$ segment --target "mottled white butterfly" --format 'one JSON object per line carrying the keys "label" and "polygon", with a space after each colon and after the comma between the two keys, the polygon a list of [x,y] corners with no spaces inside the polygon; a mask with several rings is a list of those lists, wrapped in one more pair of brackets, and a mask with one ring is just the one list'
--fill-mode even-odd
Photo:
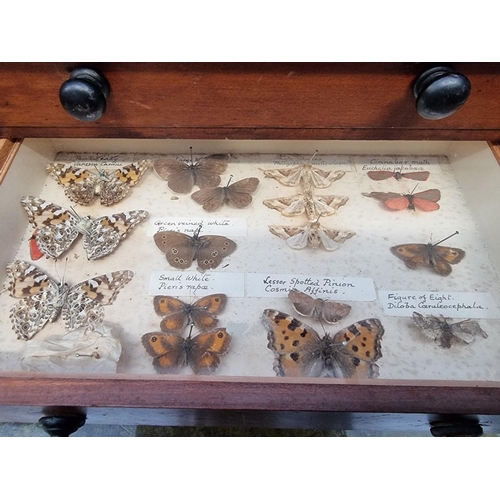
{"label": "mottled white butterfly", "polygon": [[427,337],[434,341],[442,348],[451,348],[451,342],[454,337],[468,344],[474,341],[476,335],[480,335],[485,338],[489,337],[482,329],[477,321],[468,319],[454,323],[450,323],[450,319],[444,317],[441,319],[434,316],[425,316],[417,312],[413,312],[412,318],[414,322]]}
{"label": "mottled white butterfly", "polygon": [[71,331],[84,325],[103,322],[104,316],[103,306],[112,304],[120,291],[135,275],[132,271],[124,270],[106,274],[85,280],[73,286],[69,286],[64,280],[59,283],[52,279],[42,270],[34,265],[24,261],[17,260],[7,265],[7,275],[8,291],[11,297],[20,299],[12,308],[10,312],[11,323],[19,339],[28,340],[41,330],[47,323],[56,321],[61,314],[67,330]]}
{"label": "mottled white butterfly", "polygon": [[123,239],[125,239],[134,227],[148,217],[148,212],[144,210],[138,210],[119,213],[94,219],[89,216],[81,217],[73,210],[66,209],[37,197],[28,196],[21,198],[21,204],[28,214],[29,221],[35,228],[34,238],[38,248],[46,257],[55,259],[68,250],[79,235],[83,234],[83,246],[89,260],[99,259],[111,253]]}
{"label": "mottled white butterfly", "polygon": [[355,235],[353,231],[331,229],[322,226],[316,221],[303,226],[292,226],[270,225],[269,230],[271,233],[286,241],[286,244],[293,249],[302,249],[309,247],[316,249],[322,247],[328,251],[333,251],[339,248],[339,244]]}

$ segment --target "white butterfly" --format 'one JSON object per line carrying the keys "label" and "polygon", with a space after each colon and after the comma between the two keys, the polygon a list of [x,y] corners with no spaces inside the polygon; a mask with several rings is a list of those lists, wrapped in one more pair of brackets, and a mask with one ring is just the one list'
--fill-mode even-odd
{"label": "white butterfly", "polygon": [[72,286],[63,281],[58,283],[52,279],[42,270],[36,266],[25,261],[17,260],[7,266],[7,276],[8,290],[11,297],[21,299],[12,308],[10,312],[11,323],[19,339],[28,340],[41,330],[47,323],[56,321],[61,314],[67,330],[71,331],[84,325],[103,322],[104,316],[103,306],[112,304],[120,291],[133,278],[134,272],[127,270],[114,272],[92,278]]}
{"label": "white butterfly", "polygon": [[305,192],[289,197],[271,199],[263,200],[263,204],[269,208],[277,210],[283,215],[291,217],[300,215],[305,213],[307,217],[310,221],[316,221],[321,216],[330,216],[336,213],[338,208],[346,204],[349,198],[345,196],[333,195],[326,195],[314,196],[310,190],[306,190]]}
{"label": "white butterfly", "polygon": [[319,188],[325,188],[330,186],[335,181],[344,176],[345,172],[341,170],[333,171],[328,172],[312,166],[311,164],[303,164],[296,167],[285,169],[277,169],[263,170],[265,177],[269,178],[273,178],[277,180],[282,184],[286,186],[302,186],[306,188],[310,188],[314,187]]}
{"label": "white butterfly", "polygon": [[322,246],[328,251],[333,251],[339,248],[339,243],[343,243],[347,239],[355,235],[355,232],[332,229],[323,227],[317,221],[303,226],[289,226],[269,225],[270,232],[284,240],[288,246],[294,249],[303,249],[307,247],[318,248]]}
{"label": "white butterfly", "polygon": [[83,233],[83,246],[90,261],[101,258],[112,252],[122,240],[126,238],[132,229],[150,215],[147,211],[139,210],[119,213],[94,219],[90,216],[80,217],[73,211],[68,210],[39,198],[31,196],[21,198],[21,204],[28,214],[29,221],[35,228],[34,238],[39,249],[45,256],[56,259],[70,247],[79,235]]}

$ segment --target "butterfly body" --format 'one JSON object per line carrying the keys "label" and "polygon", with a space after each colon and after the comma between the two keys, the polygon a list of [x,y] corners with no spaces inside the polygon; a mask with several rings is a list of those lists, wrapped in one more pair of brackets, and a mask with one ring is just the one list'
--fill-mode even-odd
{"label": "butterfly body", "polygon": [[438,189],[432,189],[416,193],[404,194],[392,192],[379,192],[363,193],[364,196],[375,198],[383,202],[384,206],[390,210],[397,211],[408,209],[408,210],[413,211],[417,208],[423,211],[434,211],[440,209],[440,205],[436,202],[440,200],[441,194]]}
{"label": "butterfly body", "polygon": [[307,294],[296,289],[293,289],[289,291],[288,297],[291,301],[295,311],[303,316],[307,316],[319,321],[324,321],[330,324],[335,323],[347,316],[351,310],[351,306],[338,302],[311,297]]}
{"label": "butterfly body", "polygon": [[431,173],[427,171],[406,172],[404,173],[399,170],[395,171],[385,171],[381,170],[379,171],[371,171],[366,173],[370,179],[378,181],[393,178],[399,181],[402,179],[409,179],[419,181],[426,181]]}
{"label": "butterfly body", "polygon": [[340,179],[346,173],[340,170],[328,172],[312,166],[311,164],[303,164],[296,167],[285,169],[276,169],[264,170],[265,177],[275,179],[282,184],[286,186],[302,186],[308,188],[316,187],[317,188],[324,188],[328,187],[336,180]]}
{"label": "butterfly body", "polygon": [[225,154],[216,154],[189,161],[182,161],[174,159],[168,159],[158,160],[154,162],[154,170],[160,177],[167,181],[169,188],[176,193],[190,193],[195,184],[202,188],[217,187],[221,181],[220,174],[226,170],[229,159],[229,155]]}
{"label": "butterfly body", "polygon": [[65,209],[55,204],[33,196],[26,196],[21,199],[21,204],[27,213],[29,222],[35,227],[34,240],[39,251],[47,257],[55,259],[68,250],[79,235],[83,234],[83,245],[89,260],[99,259],[111,253],[123,239],[125,239],[134,227],[148,217],[148,211],[138,210],[119,213],[94,219],[89,216],[81,217],[73,211]]}
{"label": "butterfly body", "polygon": [[304,226],[286,226],[270,225],[269,230],[271,233],[286,241],[286,244],[291,248],[298,250],[308,247],[315,249],[323,247],[326,251],[333,251],[339,248],[339,243],[343,243],[347,239],[355,235],[355,232],[332,229],[321,226],[319,222],[313,222]]}
{"label": "butterfly body", "polygon": [[450,320],[446,318],[441,319],[434,316],[425,316],[417,312],[413,312],[412,318],[414,322],[426,336],[437,343],[441,347],[447,349],[451,348],[452,340],[456,338],[468,344],[474,341],[476,335],[480,335],[487,339],[488,336],[481,328],[477,322],[469,319],[450,324]]}
{"label": "butterfly body", "polygon": [[196,202],[202,205],[205,210],[210,212],[215,211],[225,204],[231,205],[237,208],[243,208],[247,206],[252,202],[252,198],[251,194],[256,190],[260,180],[254,177],[243,179],[227,186],[202,188],[198,191],[193,193],[191,196]]}
{"label": "butterfly body", "polygon": [[136,185],[149,166],[149,161],[140,161],[137,165],[133,164],[128,165],[115,170],[108,171],[103,169],[96,169],[96,173],[90,171],[85,169],[60,163],[52,163],[47,166],[47,172],[51,174],[64,189],[65,195],[72,201],[78,204],[87,205],[93,201],[94,197],[98,196],[102,205],[109,206],[120,201],[128,195],[130,188]]}
{"label": "butterfly body", "polygon": [[147,352],[153,357],[153,365],[158,373],[176,373],[185,366],[190,366],[195,374],[209,374],[214,372],[220,364],[221,357],[228,352],[231,341],[231,336],[224,327],[212,331],[198,334],[194,337],[189,336],[185,338],[173,333],[154,332],[143,335],[142,343]]}
{"label": "butterfly body", "polygon": [[180,269],[186,269],[190,267],[195,258],[200,269],[204,270],[216,268],[221,262],[223,258],[233,253],[236,248],[236,243],[228,238],[216,235],[209,235],[199,236],[201,228],[200,226],[192,236],[182,233],[174,231],[159,231],[154,236],[154,240],[157,246],[165,255],[168,262],[174,267]]}
{"label": "butterfly body", "polygon": [[268,330],[268,348],[275,353],[275,362],[273,367],[278,376],[293,376],[297,377],[314,376],[327,376],[339,378],[374,378],[378,376],[378,367],[375,362],[382,356],[380,340],[384,332],[382,325],[378,319],[372,318],[357,322],[341,330],[332,336],[327,333],[321,338],[316,331],[288,314],[272,309],[266,309],[263,313],[263,322]]}
{"label": "butterfly body", "polygon": [[10,312],[10,317],[13,328],[19,338],[26,340],[30,339],[44,327],[47,323],[56,321],[61,314],[67,330],[73,330],[88,323],[100,323],[104,317],[103,305],[112,304],[122,287],[126,285],[133,277],[132,271],[119,271],[95,277],[69,287],[64,281],[59,283],[50,278],[45,272],[28,262],[17,260],[7,266],[8,291],[11,297],[20,299]]}
{"label": "butterfly body", "polygon": [[159,326],[163,332],[175,333],[180,334],[189,323],[193,323],[199,331],[204,331],[214,328],[218,322],[216,315],[224,310],[227,302],[227,296],[224,294],[213,294],[201,298],[191,304],[182,301],[172,296],[155,296],[153,301],[155,312],[159,315],[164,316]]}
{"label": "butterfly body", "polygon": [[412,243],[391,247],[391,251],[394,255],[403,260],[406,266],[411,269],[415,269],[419,267],[428,267],[441,276],[448,276],[452,271],[451,265],[457,264],[465,257],[465,253],[462,249],[444,246],[439,246],[435,244],[420,244]]}

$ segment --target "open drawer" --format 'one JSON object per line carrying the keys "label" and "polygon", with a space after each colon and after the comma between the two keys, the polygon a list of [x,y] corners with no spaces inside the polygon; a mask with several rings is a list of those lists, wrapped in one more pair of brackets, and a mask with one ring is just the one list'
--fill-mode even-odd
{"label": "open drawer", "polygon": [[[25,139],[0,185],[2,208],[0,270],[1,282],[6,281],[6,265],[18,260],[37,266],[55,281],[66,280],[70,286],[111,272],[127,270],[134,274],[110,306],[104,307],[106,332],[96,323],[89,328],[103,337],[111,330],[120,342],[111,355],[100,339],[76,352],[77,338],[70,347],[46,343],[68,334],[62,317],[37,329],[29,318],[28,340],[18,339],[8,316],[22,302],[5,291],[0,297],[0,421],[34,422],[44,415],[85,414],[88,422],[169,425],[249,425],[359,429],[421,429],[454,424],[500,430],[500,335],[499,229],[495,223],[500,185],[500,170],[492,150],[486,142],[253,141]],[[203,355],[177,373],[156,373],[151,352],[164,355],[162,366],[174,364],[173,345],[147,349],[142,338],[149,333],[165,334],[158,326],[166,314],[157,314],[153,304],[155,295],[174,296],[189,305],[214,292],[227,295],[227,306],[216,313],[219,327],[229,331],[232,340],[216,371],[209,374],[193,374],[193,367],[204,365]],[[29,242],[34,230],[19,199],[30,195],[93,218],[134,210],[147,210],[150,214],[109,255],[90,261],[80,235],[56,261],[45,257],[33,262]],[[213,154],[230,153],[221,186],[250,176],[260,179],[251,204],[241,209],[223,204],[216,212],[208,212],[188,194],[174,193],[152,167],[156,161],[170,157],[188,161],[191,147],[196,158]],[[114,171],[122,165],[144,161],[150,166],[128,196],[113,206],[102,206],[97,197],[87,206],[75,205],[45,168],[51,162]],[[152,237],[157,230],[197,230],[201,222],[201,235],[219,234],[236,241],[236,250],[224,257],[218,267],[200,272],[194,263],[186,270],[173,268]],[[287,295],[292,287],[311,296],[347,303],[351,309],[344,318],[302,316]],[[306,163],[320,170],[328,185],[319,187],[310,181],[313,203],[308,207],[302,196],[306,182],[295,186],[288,172]],[[317,222],[326,231],[317,239],[306,239]],[[67,307],[67,315],[83,304],[77,296]],[[300,334],[305,332],[312,341],[301,345]],[[282,313],[267,312],[267,325],[261,320],[265,309]],[[329,332],[333,344],[320,343]],[[175,343],[175,349],[185,353],[185,344]],[[356,354],[368,344],[372,352]],[[298,350],[281,345],[290,341]],[[188,338],[188,326],[179,335]]]}

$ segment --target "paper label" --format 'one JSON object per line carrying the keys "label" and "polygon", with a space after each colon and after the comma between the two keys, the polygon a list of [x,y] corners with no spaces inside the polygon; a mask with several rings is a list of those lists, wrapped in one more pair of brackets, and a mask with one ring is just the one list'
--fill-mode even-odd
{"label": "paper label", "polygon": [[177,217],[175,218],[159,218],[150,221],[148,228],[148,235],[152,236],[159,231],[176,231],[192,235],[202,223],[202,228],[200,235],[214,234],[227,237],[236,236],[247,236],[247,218],[226,218],[222,217],[218,218],[190,217]]}
{"label": "paper label", "polygon": [[167,295],[191,297],[196,296],[200,297],[206,295],[214,293],[224,293],[230,297],[245,297],[245,288],[244,273],[207,272],[201,273],[197,271],[153,271],[150,278],[149,295]]}
{"label": "paper label", "polygon": [[441,292],[419,291],[379,291],[379,297],[384,309],[385,316],[394,316],[411,317],[414,311],[424,314],[437,316],[441,315],[452,318],[476,318],[480,319],[495,318],[500,318],[500,313],[490,292]]}
{"label": "paper label", "polygon": [[314,297],[335,300],[358,301],[375,301],[376,295],[373,280],[369,278],[349,277],[315,276],[286,274],[247,273],[247,297],[286,297],[291,289],[295,288]]}
{"label": "paper label", "polygon": [[118,154],[96,153],[61,153],[57,155],[57,161],[61,161],[69,163],[73,166],[83,168],[98,168],[102,169],[107,168],[114,168],[116,169],[134,162],[134,154],[124,154],[126,153]]}
{"label": "paper label", "polygon": [[389,171],[393,172],[397,171],[402,173],[424,171],[440,171],[441,169],[438,159],[435,157],[390,157],[379,156],[373,157],[367,156],[369,157],[356,157],[355,162],[359,171],[363,172],[376,171]]}

